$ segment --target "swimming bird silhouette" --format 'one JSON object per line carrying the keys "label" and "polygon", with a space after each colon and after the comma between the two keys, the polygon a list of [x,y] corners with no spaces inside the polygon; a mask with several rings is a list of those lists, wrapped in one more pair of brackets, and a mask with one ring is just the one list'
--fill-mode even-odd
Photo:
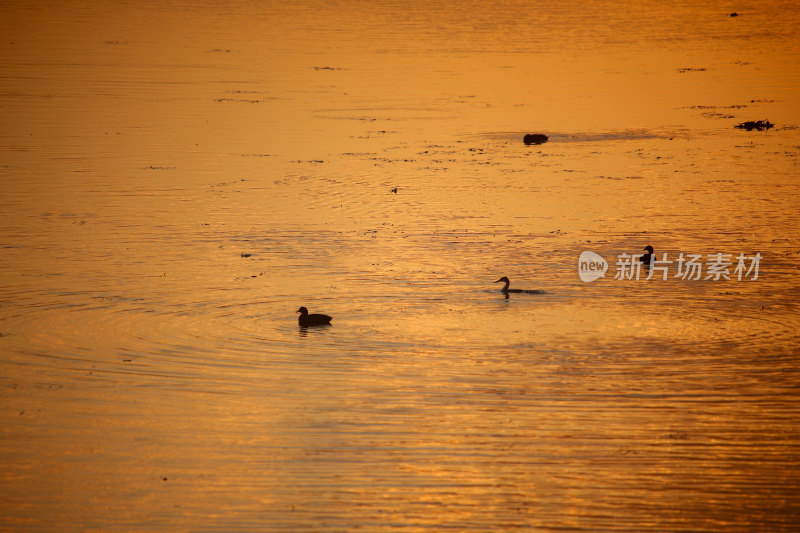
{"label": "swimming bird silhouette", "polygon": [[640,257],[641,262],[648,266],[652,263],[650,262],[655,259],[653,246],[647,245],[643,250],[648,252]]}
{"label": "swimming bird silhouette", "polygon": [[306,307],[300,307],[296,313],[300,313],[298,321],[301,327],[319,326],[324,325],[329,325],[333,317],[322,314],[309,314]]}
{"label": "swimming bird silhouette", "polygon": [[545,291],[541,290],[533,290],[513,289],[509,289],[510,282],[509,278],[504,276],[497,280],[495,283],[504,282],[505,284],[501,291],[507,295],[509,293],[516,293],[539,294],[544,294]]}

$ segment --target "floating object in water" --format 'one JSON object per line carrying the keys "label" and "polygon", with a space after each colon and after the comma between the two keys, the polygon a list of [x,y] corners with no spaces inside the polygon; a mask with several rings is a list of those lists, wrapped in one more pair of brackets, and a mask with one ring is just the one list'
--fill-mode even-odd
{"label": "floating object in water", "polygon": [[741,129],[749,131],[755,130],[760,131],[764,131],[774,127],[775,125],[768,120],[761,120],[757,121],[747,121],[739,124],[734,127]]}
{"label": "floating object in water", "polygon": [[333,317],[322,314],[309,314],[306,307],[300,307],[296,313],[300,313],[298,321],[301,327],[319,326],[324,325],[329,325]]}
{"label": "floating object in water", "polygon": [[509,289],[510,282],[509,278],[504,276],[497,280],[495,283],[504,282],[505,284],[501,291],[506,294],[513,293],[539,294],[544,294],[545,291],[541,290],[533,290],[513,289]]}
{"label": "floating object in water", "polygon": [[527,145],[535,144],[536,145],[541,144],[548,141],[548,136],[543,134],[526,134],[523,139],[523,142]]}
{"label": "floating object in water", "polygon": [[399,190],[398,187],[393,187],[395,188],[390,189],[390,193],[391,192],[395,194],[397,194],[398,190]]}
{"label": "floating object in water", "polygon": [[640,261],[646,265],[649,266],[654,259],[655,259],[653,246],[647,245],[644,249],[647,253],[640,256]]}

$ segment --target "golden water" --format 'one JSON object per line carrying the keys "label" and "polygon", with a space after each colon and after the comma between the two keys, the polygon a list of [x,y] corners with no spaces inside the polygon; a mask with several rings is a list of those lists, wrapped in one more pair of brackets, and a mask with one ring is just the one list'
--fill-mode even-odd
{"label": "golden water", "polygon": [[[133,3],[114,7],[95,2],[5,2],[0,8],[0,181],[0,530],[376,531],[792,531],[800,520],[800,392],[797,294],[800,289],[800,15],[793,2],[641,2],[345,2]],[[619,254],[638,254],[649,243],[662,255],[731,253],[762,256],[758,278],[689,281],[678,278],[615,280]],[[596,251],[610,263],[605,279],[581,282],[576,263],[584,250]],[[299,329],[294,311],[300,306],[335,316],[331,327]],[[506,275],[514,287],[545,290],[544,295],[501,294],[495,280]],[[738,130],[734,124],[764,118],[777,125],[765,132]],[[546,133],[550,142],[526,147],[524,133]]]}

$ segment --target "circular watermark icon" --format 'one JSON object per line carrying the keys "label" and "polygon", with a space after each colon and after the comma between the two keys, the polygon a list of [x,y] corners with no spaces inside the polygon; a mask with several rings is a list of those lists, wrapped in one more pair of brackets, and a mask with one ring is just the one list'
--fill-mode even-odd
{"label": "circular watermark icon", "polygon": [[603,277],[608,269],[608,264],[604,258],[596,253],[591,251],[584,251],[579,255],[578,266],[578,272],[580,279],[584,282],[591,282]]}

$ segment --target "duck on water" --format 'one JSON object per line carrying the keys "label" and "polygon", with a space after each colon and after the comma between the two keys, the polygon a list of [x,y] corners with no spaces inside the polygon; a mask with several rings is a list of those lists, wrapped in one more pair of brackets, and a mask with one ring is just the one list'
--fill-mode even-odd
{"label": "duck on water", "polygon": [[543,294],[546,292],[542,290],[534,290],[512,289],[509,288],[510,282],[509,278],[504,276],[497,280],[495,283],[504,282],[504,286],[500,291],[507,295],[510,293],[541,294]]}
{"label": "duck on water", "polygon": [[301,314],[298,319],[300,327],[305,327],[329,325],[333,317],[323,314],[309,314],[309,313],[306,307],[300,307],[296,312]]}

